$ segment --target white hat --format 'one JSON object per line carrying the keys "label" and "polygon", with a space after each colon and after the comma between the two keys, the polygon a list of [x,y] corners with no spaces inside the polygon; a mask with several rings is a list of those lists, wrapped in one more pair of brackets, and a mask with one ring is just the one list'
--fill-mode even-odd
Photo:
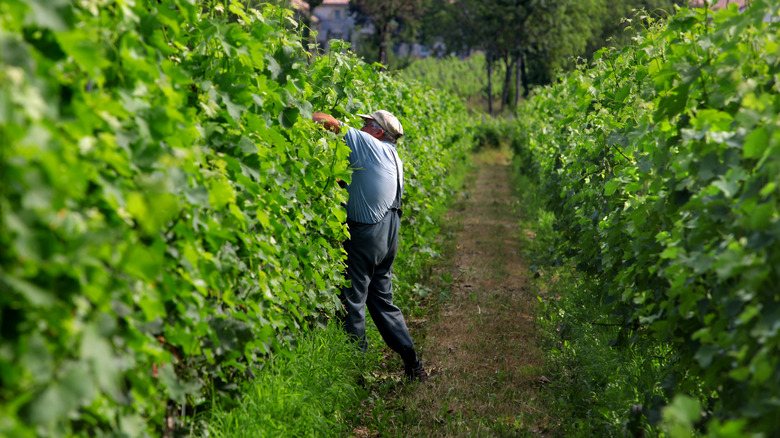
{"label": "white hat", "polygon": [[397,139],[403,136],[403,128],[399,121],[394,115],[387,111],[383,110],[379,110],[369,115],[357,114],[364,119],[373,120],[377,122],[384,130],[386,132]]}

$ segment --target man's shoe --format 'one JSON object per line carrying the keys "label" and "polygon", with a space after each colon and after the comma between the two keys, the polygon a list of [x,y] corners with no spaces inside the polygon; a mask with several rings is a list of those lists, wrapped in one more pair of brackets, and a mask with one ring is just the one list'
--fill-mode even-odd
{"label": "man's shoe", "polygon": [[417,380],[421,382],[426,382],[428,379],[428,374],[424,368],[421,361],[418,361],[416,366],[406,365],[405,368],[405,376],[410,380]]}

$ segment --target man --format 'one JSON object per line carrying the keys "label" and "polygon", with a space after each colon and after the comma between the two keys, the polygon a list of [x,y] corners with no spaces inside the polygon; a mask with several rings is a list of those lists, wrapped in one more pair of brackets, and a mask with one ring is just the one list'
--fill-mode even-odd
{"label": "man", "polygon": [[[351,286],[341,290],[341,299],[346,313],[342,315],[345,329],[357,342],[363,352],[367,349],[365,321],[366,306],[382,337],[389,347],[400,355],[405,365],[405,375],[412,380],[426,381],[428,376],[416,353],[401,311],[393,303],[391,270],[398,248],[403,186],[403,167],[396,150],[396,142],[403,134],[403,129],[397,118],[387,111],[379,110],[370,115],[359,114],[365,124],[359,131],[349,126],[344,138],[351,151],[349,156],[350,166],[353,170],[352,181],[347,187],[349,197],[346,205],[348,225],[351,237],[344,244],[347,255],[347,277],[351,282]],[[323,113],[315,113],[312,120],[339,134],[341,123],[331,116]]]}

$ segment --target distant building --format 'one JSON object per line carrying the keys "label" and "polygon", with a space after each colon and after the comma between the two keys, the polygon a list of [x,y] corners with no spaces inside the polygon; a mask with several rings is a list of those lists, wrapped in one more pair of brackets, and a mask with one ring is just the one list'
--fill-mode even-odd
{"label": "distant building", "polygon": [[292,0],[290,5],[295,13],[294,17],[298,22],[311,20],[311,13],[309,4],[302,0]]}
{"label": "distant building", "polygon": [[329,47],[328,41],[332,39],[337,39],[349,42],[354,45],[357,40],[355,25],[355,21],[349,11],[349,0],[324,0],[321,4],[313,9],[312,14],[317,20],[312,20],[312,29],[318,32],[317,37],[317,43],[327,51]]}
{"label": "distant building", "polygon": [[[376,30],[370,20],[365,20],[360,26],[356,25],[356,19],[350,11],[350,0],[325,0],[311,11],[310,20],[312,30],[317,32],[316,40],[319,46],[327,52],[329,48],[329,41],[333,39],[343,40],[352,44],[353,50],[357,49],[361,36],[374,34]],[[412,44],[402,43],[393,48],[394,52],[400,56],[426,57],[430,55],[431,48],[416,43]],[[306,4],[301,0],[293,0],[293,8],[296,1]],[[298,10],[303,11],[305,7],[301,6]]]}
{"label": "distant building", "polygon": [[[730,4],[737,4],[740,12],[743,12],[747,6],[748,0],[719,0],[710,5],[710,9],[714,10],[718,10],[726,8]],[[704,8],[706,0],[691,0],[690,7],[695,8]]]}

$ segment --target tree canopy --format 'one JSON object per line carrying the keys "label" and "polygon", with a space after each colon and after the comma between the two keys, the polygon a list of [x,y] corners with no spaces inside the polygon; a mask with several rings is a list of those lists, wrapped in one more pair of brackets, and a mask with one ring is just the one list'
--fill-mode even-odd
{"label": "tree canopy", "polygon": [[[554,77],[556,71],[571,68],[581,59],[589,60],[595,51],[608,44],[623,45],[630,41],[631,32],[625,30],[628,19],[636,18],[637,10],[649,11],[645,16],[662,16],[664,9],[670,10],[676,4],[682,4],[685,0],[630,0],[614,4],[605,0],[430,0],[426,7],[420,38],[429,44],[435,41],[445,44],[447,52],[467,56],[477,49],[486,54],[489,95],[495,63],[503,64],[505,73],[501,104],[511,103],[510,87],[516,88],[515,101],[519,98],[517,91],[522,86],[526,95],[530,86],[549,83]],[[516,82],[512,84],[511,75],[516,74]],[[487,103],[492,111],[492,102]]]}

